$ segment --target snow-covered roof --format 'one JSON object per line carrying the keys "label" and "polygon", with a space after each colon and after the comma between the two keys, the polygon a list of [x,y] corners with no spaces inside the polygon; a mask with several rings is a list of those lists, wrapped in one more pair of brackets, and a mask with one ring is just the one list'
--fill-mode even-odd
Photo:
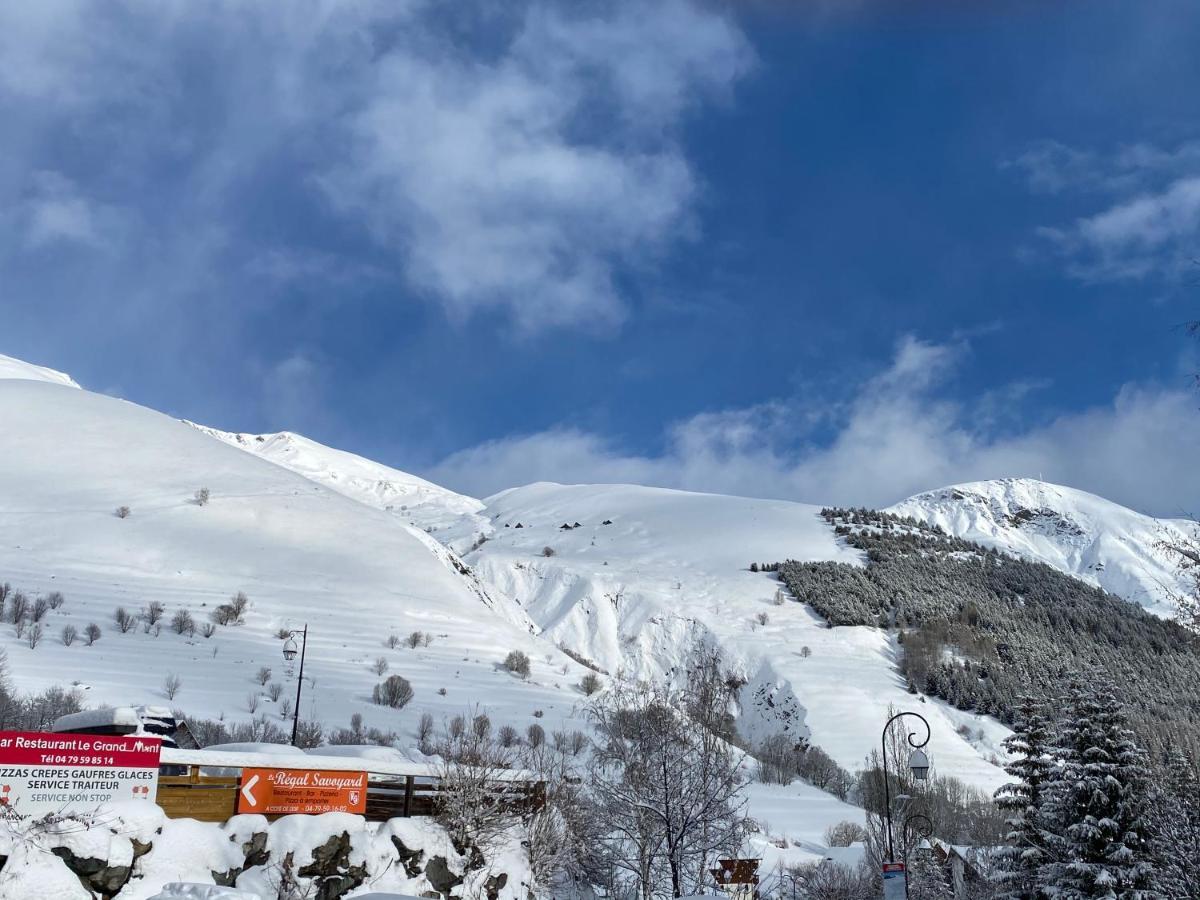
{"label": "snow-covered roof", "polygon": [[[270,747],[267,751],[233,749],[237,745],[225,745],[225,749],[183,750],[163,747],[160,760],[163,764],[194,765],[215,768],[306,768],[336,771],[366,771],[373,774],[404,776],[439,777],[443,771],[438,766],[407,761],[390,762],[350,757],[308,754],[287,745],[245,745],[258,748]],[[539,779],[534,772],[514,769],[496,773],[495,781],[533,782]]]}

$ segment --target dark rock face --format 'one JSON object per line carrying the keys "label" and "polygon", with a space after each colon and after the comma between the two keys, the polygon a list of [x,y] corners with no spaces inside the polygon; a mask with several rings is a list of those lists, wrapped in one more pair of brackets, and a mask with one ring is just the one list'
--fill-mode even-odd
{"label": "dark rock face", "polygon": [[433,856],[425,868],[425,875],[433,889],[444,898],[449,898],[451,890],[463,882],[463,877],[453,874],[449,868],[446,858],[442,856]]}
{"label": "dark rock face", "polygon": [[424,856],[424,852],[419,850],[412,850],[405,846],[397,836],[393,835],[390,840],[396,848],[399,860],[409,878],[416,878],[422,871],[422,863]]}
{"label": "dark rock face", "polygon": [[485,881],[484,888],[488,900],[498,900],[500,890],[507,884],[508,878],[507,873],[502,873],[490,877]]}
{"label": "dark rock face", "polygon": [[53,847],[50,852],[64,861],[66,865],[79,879],[85,888],[107,899],[116,895],[128,881],[132,871],[132,866],[110,866],[106,860],[76,857],[68,847]]}
{"label": "dark rock face", "polygon": [[347,831],[329,838],[326,843],[312,850],[313,862],[296,870],[299,876],[313,879],[317,889],[316,900],[336,900],[365,882],[367,874],[365,866],[350,864],[351,839]]}

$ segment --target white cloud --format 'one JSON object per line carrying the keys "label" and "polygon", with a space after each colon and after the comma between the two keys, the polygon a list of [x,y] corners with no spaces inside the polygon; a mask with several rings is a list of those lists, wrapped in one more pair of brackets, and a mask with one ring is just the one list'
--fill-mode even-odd
{"label": "white cloud", "polygon": [[[490,442],[451,455],[427,474],[445,484],[479,495],[530,481],[643,483],[694,490],[844,504],[886,505],[920,491],[958,482],[1008,476],[1041,477],[1094,492],[1139,509],[1169,515],[1200,507],[1200,485],[1194,477],[1195,460],[1200,453],[1200,414],[1194,393],[1128,384],[1108,404],[1059,417],[1051,422],[1009,434],[992,431],[994,408],[978,415],[976,407],[949,401],[938,393],[966,349],[905,339],[888,369],[861,384],[829,438],[798,437],[792,424],[808,422],[802,400],[695,416],[670,427],[661,456],[626,454],[615,442],[582,430],[566,428]],[[1019,397],[1029,386],[1008,392]]]}
{"label": "white cloud", "polygon": [[1041,227],[1038,231],[1066,261],[1070,274],[1087,281],[1143,280],[1153,278],[1173,280],[1192,267],[1200,244],[1200,142],[1191,142],[1167,149],[1144,143],[1123,147],[1108,156],[1068,147],[1054,142],[1042,142],[1006,165],[1023,172],[1034,192],[1060,193],[1069,189],[1103,196],[1099,210],[1066,224]]}
{"label": "white cloud", "polygon": [[89,200],[81,194],[73,183],[58,173],[49,171],[33,172],[23,207],[26,223],[25,243],[31,247],[41,247],[60,242],[95,245],[101,242],[96,220],[101,214]]}
{"label": "white cloud", "polygon": [[725,19],[681,0],[649,6],[625,2],[568,13],[569,7],[534,6],[498,57],[483,61],[436,42],[430,48],[411,42],[386,54],[375,67],[365,103],[347,117],[350,153],[320,179],[336,207],[367,222],[378,241],[407,262],[409,278],[460,318],[489,307],[508,311],[523,331],[556,326],[609,326],[622,320],[628,306],[614,283],[616,266],[640,264],[687,233],[698,184],[675,135],[683,112],[695,99],[728,88],[748,67],[751,54],[742,35]]}
{"label": "white cloud", "polygon": [[[625,269],[645,266],[694,231],[693,212],[701,187],[682,146],[679,127],[694,106],[722,97],[753,63],[753,50],[729,16],[700,2],[561,4],[532,0],[504,6],[382,2],[78,4],[47,2],[0,9],[0,108],[9,126],[0,147],[0,205],[21,197],[47,148],[64,146],[63,135],[87,134],[88,157],[76,165],[127,203],[126,215],[142,229],[128,234],[128,257],[142,260],[150,241],[157,259],[179,254],[182,268],[223,270],[240,248],[257,253],[252,210],[243,196],[279,171],[292,172],[297,195],[355,227],[365,225],[391,269],[397,300],[423,294],[458,319],[494,310],[526,332],[556,327],[611,327],[628,315],[631,299],[620,285]],[[30,240],[86,239],[96,233],[79,198],[43,206]],[[90,190],[80,174],[63,172]]]}

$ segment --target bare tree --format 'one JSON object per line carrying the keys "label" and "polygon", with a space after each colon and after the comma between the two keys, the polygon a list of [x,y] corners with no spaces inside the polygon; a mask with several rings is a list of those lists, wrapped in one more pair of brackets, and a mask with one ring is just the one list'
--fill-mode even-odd
{"label": "bare tree", "polygon": [[414,649],[421,645],[423,638],[422,632],[418,631],[414,631],[406,638],[405,642],[407,646]]}
{"label": "bare tree", "polygon": [[27,642],[30,649],[35,649],[41,641],[43,636],[43,629],[41,624],[35,622],[29,629],[27,637]]}
{"label": "bare tree", "polygon": [[602,682],[597,674],[590,672],[582,677],[579,685],[581,690],[585,695],[590,696],[598,692],[602,686]]}
{"label": "bare tree", "polygon": [[12,592],[9,614],[10,621],[15,624],[29,617],[29,604],[28,597],[21,591]]}
{"label": "bare tree", "polygon": [[160,602],[156,600],[148,603],[142,612],[142,617],[149,627],[158,623],[162,619],[165,614],[165,606]]}
{"label": "bare tree", "polygon": [[656,897],[696,894],[710,880],[708,869],[718,855],[736,855],[748,833],[740,756],[722,736],[685,711],[692,710],[711,716],[710,698],[721,694],[718,685],[693,683],[682,691],[668,692],[652,686],[621,686],[609,696],[609,701],[589,709],[596,736],[590,779],[596,818],[606,824],[597,847],[606,867],[622,892],[636,890],[644,900]]}
{"label": "bare tree", "polygon": [[36,623],[42,620],[50,608],[49,599],[44,596],[38,596],[34,602],[31,613],[31,620]]}
{"label": "bare tree", "polygon": [[216,626],[211,622],[205,622],[200,629],[202,636],[207,639],[212,637],[216,631]]}
{"label": "bare tree", "polygon": [[278,702],[282,694],[283,689],[281,684],[277,682],[273,682],[268,686],[267,693],[268,697],[274,702]]}
{"label": "bare tree", "polygon": [[[505,834],[518,819],[518,809],[504,789],[514,758],[511,750],[499,746],[473,728],[463,728],[456,733],[447,729],[438,742],[438,752],[443,760],[439,773],[441,779],[436,817],[458,847],[467,848],[481,861],[505,838]],[[472,717],[472,722],[479,718],[477,711]]]}
{"label": "bare tree", "polygon": [[254,677],[256,682],[263,686],[264,686],[271,680],[272,671],[270,667],[262,666],[257,671]]}
{"label": "bare tree", "polygon": [[171,626],[175,633],[182,635],[186,634],[190,636],[195,634],[195,623],[193,618],[189,611],[185,609],[180,609],[172,616]]}
{"label": "bare tree", "polygon": [[168,700],[173,700],[179,692],[182,686],[182,681],[181,677],[173,673],[169,673],[165,678],[163,684],[163,690]]}
{"label": "bare tree", "polygon": [[247,694],[246,701],[246,710],[252,714],[258,710],[261,699],[259,692],[251,692]]}
{"label": "bare tree", "polygon": [[128,518],[131,514],[131,508],[125,505],[123,505],[116,508],[114,514],[117,518],[122,519]]}
{"label": "bare tree", "polygon": [[385,642],[386,646],[390,649],[395,649],[399,645],[400,641],[399,637],[394,634],[390,634]]}
{"label": "bare tree", "polygon": [[117,607],[114,613],[114,621],[118,629],[122,633],[128,633],[136,624],[137,618],[126,610],[124,607]]}
{"label": "bare tree", "polygon": [[1189,531],[1173,529],[1163,533],[1156,547],[1173,562],[1184,585],[1182,590],[1167,589],[1167,593],[1176,606],[1176,616],[1181,625],[1194,632],[1200,633],[1200,522],[1193,522]]}
{"label": "bare tree", "polygon": [[65,596],[60,591],[53,591],[46,595],[47,602],[51,610],[58,610],[65,604]]}
{"label": "bare tree", "polygon": [[428,755],[433,751],[432,740],[434,729],[434,720],[432,715],[428,712],[424,712],[420,717],[416,733],[418,745],[418,749],[423,753]]}
{"label": "bare tree", "polygon": [[389,664],[386,658],[382,656],[378,656],[375,660],[372,666],[372,669],[376,675],[382,676],[389,669]]}
{"label": "bare tree", "polygon": [[95,623],[91,623],[86,626],[84,633],[87,642],[87,646],[92,646],[100,637],[102,633],[100,627]]}
{"label": "bare tree", "polygon": [[194,499],[196,504],[202,507],[208,504],[210,497],[210,490],[206,487],[201,487],[194,492]]}
{"label": "bare tree", "polygon": [[66,646],[70,646],[74,643],[78,636],[78,632],[75,626],[69,624],[62,627],[61,636],[62,643]]}

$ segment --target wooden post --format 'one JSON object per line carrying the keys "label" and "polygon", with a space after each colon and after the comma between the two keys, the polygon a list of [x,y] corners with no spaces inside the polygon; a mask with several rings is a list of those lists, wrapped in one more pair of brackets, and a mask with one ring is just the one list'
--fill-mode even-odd
{"label": "wooden post", "polygon": [[411,808],[414,786],[414,776],[409,775],[405,777],[405,786],[403,806],[403,816],[406,818],[411,816]]}

